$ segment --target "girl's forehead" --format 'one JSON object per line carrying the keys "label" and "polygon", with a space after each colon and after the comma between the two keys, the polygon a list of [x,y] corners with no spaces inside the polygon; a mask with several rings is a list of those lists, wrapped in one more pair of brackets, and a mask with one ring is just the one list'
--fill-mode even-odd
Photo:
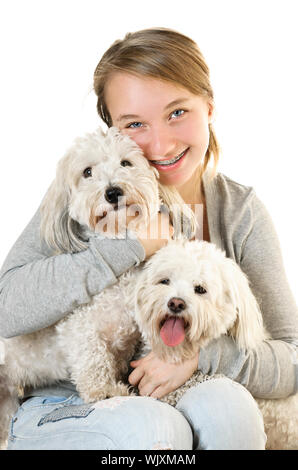
{"label": "girl's forehead", "polygon": [[113,87],[123,87],[146,91],[159,91],[164,92],[165,90],[169,93],[176,93],[183,90],[186,93],[190,94],[191,93],[183,86],[176,83],[153,77],[121,71],[111,74],[107,82],[106,88]]}
{"label": "girl's forehead", "polygon": [[189,100],[194,96],[186,88],[155,78],[138,76],[126,73],[118,72],[111,76],[107,84],[105,91],[105,99],[109,110],[113,115],[116,125],[122,117],[123,112],[131,114],[137,114],[143,110],[146,105],[147,108],[156,107],[162,110],[171,105],[172,102],[180,102]]}

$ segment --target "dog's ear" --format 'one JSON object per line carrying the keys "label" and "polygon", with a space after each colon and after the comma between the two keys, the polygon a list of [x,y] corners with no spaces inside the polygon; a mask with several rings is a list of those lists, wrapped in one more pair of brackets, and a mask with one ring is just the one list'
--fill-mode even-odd
{"label": "dog's ear", "polygon": [[149,267],[150,263],[148,261],[142,265],[133,273],[134,278],[133,282],[130,283],[125,295],[126,295],[129,300],[129,305],[131,305],[133,309],[134,313],[134,318],[142,334],[146,334],[148,327],[150,327],[152,322],[147,322],[151,315],[149,308],[150,302],[150,296],[152,302],[152,298],[154,286],[151,286],[151,282],[149,278],[149,274],[150,270]]}
{"label": "dog's ear", "polygon": [[56,177],[49,188],[41,204],[41,220],[40,229],[41,237],[49,247],[53,249],[55,253],[71,253],[81,251],[87,247],[79,235],[80,231],[80,225],[70,217],[68,209],[71,190],[66,180],[67,168],[70,156],[66,155],[58,164],[57,168]]}
{"label": "dog's ear", "polygon": [[266,333],[264,328],[262,315],[257,301],[250,288],[248,280],[246,276],[235,262],[230,259],[226,258],[222,272],[224,279],[226,301],[231,303],[236,310],[237,316],[235,323],[228,332],[235,340],[240,349],[255,349],[266,337]]}

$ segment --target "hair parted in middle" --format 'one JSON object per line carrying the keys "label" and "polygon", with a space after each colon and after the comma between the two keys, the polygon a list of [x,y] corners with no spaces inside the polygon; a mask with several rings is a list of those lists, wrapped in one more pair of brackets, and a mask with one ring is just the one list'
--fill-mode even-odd
{"label": "hair parted in middle", "polygon": [[[94,72],[94,90],[97,97],[97,110],[99,115],[109,128],[113,125],[105,99],[105,87],[111,75],[116,72],[123,72],[166,81],[185,88],[194,95],[202,96],[213,105],[214,95],[210,80],[209,69],[202,54],[197,45],[192,39],[174,30],[165,28],[150,28],[131,33],[127,33],[123,40],[116,40],[103,55]],[[202,166],[201,175],[205,170],[212,156],[214,161],[214,171],[218,162],[220,148],[212,126],[209,123],[209,145]]]}

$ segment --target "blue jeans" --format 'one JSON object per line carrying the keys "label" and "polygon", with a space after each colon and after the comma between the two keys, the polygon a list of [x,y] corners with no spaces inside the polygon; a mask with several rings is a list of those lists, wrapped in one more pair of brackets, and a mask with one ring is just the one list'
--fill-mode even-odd
{"label": "blue jeans", "polygon": [[253,398],[243,386],[227,378],[218,378],[198,384],[186,392],[179,401],[176,408],[149,397],[117,397],[86,405],[77,394],[68,398],[62,397],[34,397],[25,401],[12,419],[8,450],[43,449],[125,450],[172,449],[178,450],[205,449],[245,449],[249,450],[265,448],[266,437],[264,433],[263,419]]}

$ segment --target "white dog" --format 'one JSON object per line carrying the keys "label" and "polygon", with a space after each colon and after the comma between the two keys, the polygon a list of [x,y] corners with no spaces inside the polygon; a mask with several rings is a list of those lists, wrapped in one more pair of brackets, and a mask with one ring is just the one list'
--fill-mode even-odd
{"label": "white dog", "polygon": [[153,255],[146,263],[136,281],[135,308],[135,317],[144,338],[149,342],[152,349],[161,359],[170,362],[182,362],[193,357],[200,348],[204,348],[211,340],[226,334],[233,336],[240,349],[255,349],[266,336],[258,304],[249,287],[247,279],[237,264],[211,243],[199,241],[189,241],[183,239],[173,241]]}

